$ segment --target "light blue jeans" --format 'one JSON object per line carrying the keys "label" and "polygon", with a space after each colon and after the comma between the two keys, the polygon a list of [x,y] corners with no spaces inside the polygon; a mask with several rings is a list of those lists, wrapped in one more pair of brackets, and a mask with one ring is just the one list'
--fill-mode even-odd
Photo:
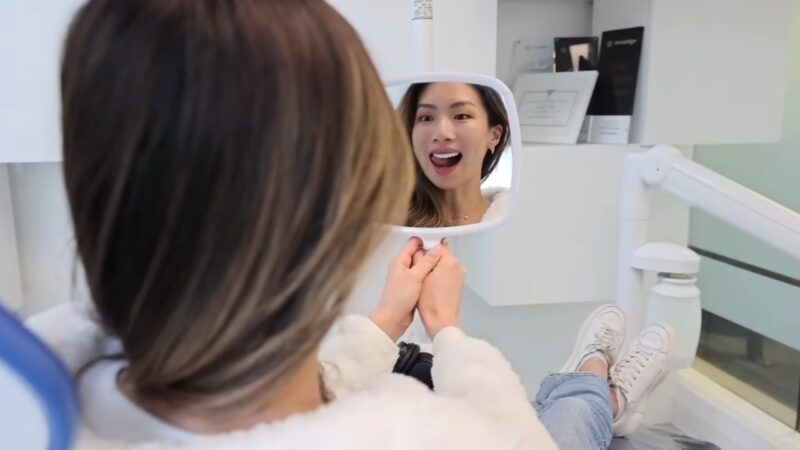
{"label": "light blue jeans", "polygon": [[613,421],[609,388],[607,381],[594,374],[586,373],[555,373],[544,379],[537,394],[534,405],[540,420],[548,431],[560,450],[607,450],[613,437],[612,426]]}

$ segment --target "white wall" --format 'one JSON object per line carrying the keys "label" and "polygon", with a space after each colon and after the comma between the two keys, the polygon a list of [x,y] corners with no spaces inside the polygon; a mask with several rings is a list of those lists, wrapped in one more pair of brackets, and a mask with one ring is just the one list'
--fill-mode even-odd
{"label": "white wall", "polygon": [[61,164],[55,163],[27,164],[11,165],[9,172],[12,188],[12,198],[14,206],[23,296],[25,300],[21,312],[26,315],[35,313],[71,297],[73,284],[72,273],[76,265],[76,255],[70,218],[63,183]]}
{"label": "white wall", "polygon": [[411,31],[409,25],[411,17],[410,1],[398,0],[384,0],[380,1],[360,0],[329,0],[330,4],[334,6],[355,27],[369,51],[378,70],[384,79],[407,72],[412,63],[411,54]]}
{"label": "white wall", "polygon": [[[57,172],[61,169],[55,164],[27,165],[15,168],[2,163],[13,162],[52,162],[61,160],[60,134],[59,71],[62,41],[70,19],[82,0],[5,0],[0,2],[0,109],[0,294],[13,309],[36,311],[63,297],[62,262],[58,252],[60,238],[69,233],[67,221],[62,217],[66,209]],[[10,241],[13,231],[16,241]]]}
{"label": "white wall", "polygon": [[59,70],[61,50],[61,42],[71,16],[82,1],[78,0],[2,0],[0,4],[0,59],[2,66],[0,73],[0,162],[29,161],[60,161],[59,106]]}
{"label": "white wall", "polygon": [[0,304],[17,311],[22,305],[23,301],[19,268],[16,227],[13,218],[13,204],[7,166],[0,164]]}

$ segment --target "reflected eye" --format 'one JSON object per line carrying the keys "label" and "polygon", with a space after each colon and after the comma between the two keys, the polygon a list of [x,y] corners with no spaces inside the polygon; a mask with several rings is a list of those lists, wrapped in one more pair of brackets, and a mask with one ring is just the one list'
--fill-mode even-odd
{"label": "reflected eye", "polygon": [[421,115],[417,117],[417,122],[430,122],[433,120],[432,116],[428,115]]}
{"label": "reflected eye", "polygon": [[455,116],[456,121],[457,120],[466,120],[471,118],[470,114],[462,113]]}

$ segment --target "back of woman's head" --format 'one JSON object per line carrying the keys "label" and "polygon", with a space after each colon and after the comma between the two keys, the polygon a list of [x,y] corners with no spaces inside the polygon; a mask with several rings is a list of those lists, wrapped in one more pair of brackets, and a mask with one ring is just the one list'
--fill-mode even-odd
{"label": "back of woman's head", "polygon": [[62,69],[64,173],[78,246],[94,301],[103,324],[121,340],[130,365],[127,375],[140,395],[153,396],[176,406],[200,409],[226,409],[269,394],[286,380],[317,345],[341,310],[360,266],[382,237],[376,223],[404,221],[413,173],[408,141],[369,58],[353,29],[323,0],[90,0],[78,13],[68,33]]}

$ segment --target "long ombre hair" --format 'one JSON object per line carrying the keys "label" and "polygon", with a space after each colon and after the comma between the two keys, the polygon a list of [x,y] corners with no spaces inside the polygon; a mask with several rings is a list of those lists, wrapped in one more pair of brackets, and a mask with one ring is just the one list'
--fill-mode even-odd
{"label": "long ombre hair", "polygon": [[357,32],[323,0],[90,0],[78,13],[68,32],[61,73],[64,174],[78,248],[99,317],[106,329],[121,340],[129,367],[126,375],[139,396],[197,412],[228,411],[265,400],[295,373],[342,311],[359,270],[383,236],[378,223],[403,223],[413,182],[412,158],[407,136]]}
{"label": "long ombre hair", "polygon": [[[439,227],[449,225],[444,211],[442,190],[433,184],[424,173],[420,164],[414,156],[416,183],[411,199],[406,225],[414,227]],[[488,121],[488,127],[501,126],[502,130],[501,137],[494,152],[487,152],[482,163],[481,172],[481,183],[485,180],[495,169],[508,143],[509,137],[509,127],[507,113],[500,96],[491,88],[483,85],[469,84],[478,92],[483,108],[487,111]],[[400,102],[399,112],[405,126],[408,138],[410,141],[416,119],[417,108],[420,98],[430,83],[418,83],[410,86]]]}

